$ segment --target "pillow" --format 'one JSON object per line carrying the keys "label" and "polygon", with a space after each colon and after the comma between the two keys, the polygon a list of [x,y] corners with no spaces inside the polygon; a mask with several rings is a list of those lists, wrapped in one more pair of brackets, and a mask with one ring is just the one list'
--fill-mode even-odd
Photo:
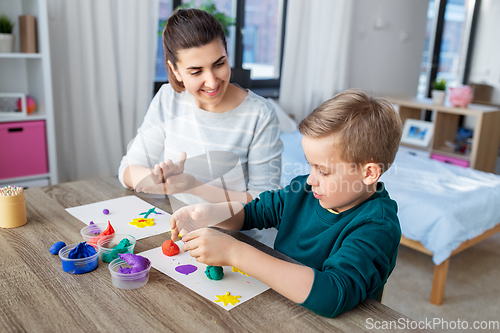
{"label": "pillow", "polygon": [[278,117],[279,123],[280,123],[281,133],[290,133],[296,131],[297,127],[297,123],[285,112],[275,100],[271,98],[267,98],[268,101],[274,108]]}

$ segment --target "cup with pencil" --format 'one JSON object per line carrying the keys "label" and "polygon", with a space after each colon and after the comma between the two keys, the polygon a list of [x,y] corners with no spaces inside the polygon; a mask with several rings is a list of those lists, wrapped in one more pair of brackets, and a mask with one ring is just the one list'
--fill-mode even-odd
{"label": "cup with pencil", "polygon": [[9,186],[0,188],[0,228],[13,228],[21,226],[27,223],[26,210],[24,191],[23,187],[13,186]]}

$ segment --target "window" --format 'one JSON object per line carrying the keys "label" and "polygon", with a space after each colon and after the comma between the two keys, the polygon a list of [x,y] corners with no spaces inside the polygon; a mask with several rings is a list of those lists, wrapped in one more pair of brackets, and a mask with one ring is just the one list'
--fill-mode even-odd
{"label": "window", "polygon": [[[230,33],[226,38],[228,46],[229,62],[233,71],[233,81],[245,88],[249,88],[266,97],[277,97],[281,68],[283,46],[286,5],[286,0],[213,0],[218,10],[234,18],[236,25],[229,28]],[[160,12],[158,34],[158,49],[156,67],[156,76],[155,93],[168,78],[166,73],[161,34],[164,24],[172,12],[173,8],[189,3],[199,6],[206,0],[160,0]],[[236,73],[246,73],[247,80],[241,79],[240,75],[235,76]]]}
{"label": "window", "polygon": [[421,71],[418,88],[417,97],[429,97],[431,90],[433,81],[437,78],[442,78],[446,80],[448,86],[453,86],[467,83],[468,77],[470,54],[472,48],[476,13],[478,12],[479,0],[430,0],[427,15],[427,24],[426,39],[422,62]]}
{"label": "window", "polygon": [[242,67],[251,70],[251,79],[258,80],[279,79],[281,58],[281,16],[282,1],[274,0],[246,0],[243,39],[243,52]]}
{"label": "window", "polygon": [[159,0],[159,14],[158,37],[158,44],[156,60],[155,82],[165,82],[169,79],[166,71],[164,53],[162,39],[162,32],[166,21],[170,16],[172,12],[172,0]]}

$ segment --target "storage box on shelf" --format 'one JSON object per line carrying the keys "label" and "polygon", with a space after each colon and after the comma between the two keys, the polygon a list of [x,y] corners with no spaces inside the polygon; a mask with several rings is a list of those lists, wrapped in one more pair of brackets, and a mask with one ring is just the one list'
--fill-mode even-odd
{"label": "storage box on shelf", "polygon": [[[3,163],[0,167],[0,185],[25,184],[29,186],[38,186],[58,183],[56,165],[55,140],[49,42],[48,29],[47,6],[46,0],[10,0],[0,2],[0,11],[16,21],[13,33],[17,36],[13,53],[0,53],[0,98],[9,98],[13,100],[21,97],[22,111],[12,112],[12,101],[7,101],[8,109],[0,110],[0,159]],[[27,96],[31,96],[36,103],[36,110],[32,113],[28,113]],[[27,47],[21,43],[25,42],[29,42],[37,47]],[[28,27],[30,31],[23,31],[22,27]],[[25,22],[28,17],[31,22]],[[32,39],[36,37],[36,44]],[[27,41],[26,37],[32,38]]]}
{"label": "storage box on shelf", "polygon": [[[427,150],[432,154],[439,155],[442,159],[447,157],[456,164],[464,165],[468,164],[471,168],[488,172],[494,172],[496,167],[498,150],[500,145],[500,108],[492,106],[473,104],[469,104],[467,108],[463,108],[453,107],[449,104],[441,105],[434,105],[431,99],[408,99],[386,98],[389,102],[396,106],[403,122],[407,119],[422,119],[422,110],[432,110],[433,114],[434,130],[434,134],[429,147]],[[466,153],[455,152],[446,142],[454,142],[459,126],[460,116],[469,116],[475,118],[470,152]]]}
{"label": "storage box on shelf", "polygon": [[0,174],[4,178],[11,178],[41,174],[47,174],[48,170],[47,163],[47,154],[45,132],[45,121],[31,121],[29,122],[12,122],[0,124],[0,156],[2,156],[2,163],[0,163]]}

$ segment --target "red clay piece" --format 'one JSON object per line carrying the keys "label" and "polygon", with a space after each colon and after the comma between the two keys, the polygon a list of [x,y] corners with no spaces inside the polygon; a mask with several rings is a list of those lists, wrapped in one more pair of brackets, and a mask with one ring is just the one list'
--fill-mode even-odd
{"label": "red clay piece", "polygon": [[115,232],[113,228],[110,223],[110,221],[108,221],[108,226],[105,231],[100,234],[97,236],[90,239],[89,243],[97,244],[97,241],[101,238],[105,236],[111,235],[115,233]]}
{"label": "red clay piece", "polygon": [[179,247],[171,240],[166,240],[162,245],[162,253],[168,256],[173,256],[179,253],[180,251]]}

